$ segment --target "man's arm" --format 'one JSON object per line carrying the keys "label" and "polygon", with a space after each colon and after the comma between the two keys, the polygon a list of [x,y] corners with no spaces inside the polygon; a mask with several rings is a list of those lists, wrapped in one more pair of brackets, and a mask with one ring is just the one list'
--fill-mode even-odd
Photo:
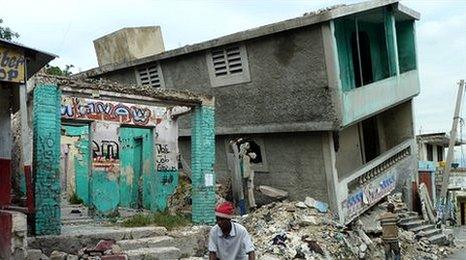
{"label": "man's arm", "polygon": [[255,253],[256,252],[252,251],[248,253],[248,260],[255,260]]}
{"label": "man's arm", "polygon": [[209,260],[217,260],[216,252],[209,252]]}

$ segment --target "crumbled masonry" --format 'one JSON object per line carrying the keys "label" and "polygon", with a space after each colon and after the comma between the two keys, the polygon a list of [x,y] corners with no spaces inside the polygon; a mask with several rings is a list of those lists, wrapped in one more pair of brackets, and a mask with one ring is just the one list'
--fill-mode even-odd
{"label": "crumbled masonry", "polygon": [[[249,231],[253,239],[259,259],[370,259],[385,259],[381,237],[381,231],[368,233],[364,232],[361,222],[356,221],[350,226],[343,226],[335,221],[332,212],[321,213],[315,208],[308,207],[303,201],[284,201],[265,205],[250,214],[239,220]],[[442,246],[430,244],[426,239],[416,240],[413,232],[400,229],[400,241],[403,259],[438,259],[452,253],[454,246],[452,242],[450,246]],[[405,206],[403,202],[398,201],[397,207]]]}

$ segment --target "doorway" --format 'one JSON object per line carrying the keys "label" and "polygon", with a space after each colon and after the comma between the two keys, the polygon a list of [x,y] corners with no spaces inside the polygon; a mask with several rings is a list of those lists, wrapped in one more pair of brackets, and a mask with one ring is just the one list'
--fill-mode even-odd
{"label": "doorway", "polygon": [[119,130],[119,137],[121,145],[120,158],[120,165],[121,163],[119,180],[120,190],[120,206],[132,208],[143,208],[150,209],[151,194],[151,178],[154,174],[155,165],[153,153],[153,136],[152,129],[145,128],[125,127],[121,127]]}
{"label": "doorway", "polygon": [[89,205],[89,176],[91,164],[90,153],[90,144],[89,125],[69,125],[63,124],[61,127],[61,159],[60,161],[61,171],[60,179],[63,199],[72,202],[81,201],[85,205]]}

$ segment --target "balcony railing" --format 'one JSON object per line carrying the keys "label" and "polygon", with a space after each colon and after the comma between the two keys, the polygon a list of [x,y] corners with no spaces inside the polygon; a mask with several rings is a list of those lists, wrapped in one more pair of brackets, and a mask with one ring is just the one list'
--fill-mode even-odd
{"label": "balcony railing", "polygon": [[397,174],[396,167],[399,163],[412,154],[413,140],[409,139],[398,145],[374,159],[355,171],[339,183],[339,201],[341,208],[340,212],[341,218],[345,223],[348,223],[372,206],[395,189]]}

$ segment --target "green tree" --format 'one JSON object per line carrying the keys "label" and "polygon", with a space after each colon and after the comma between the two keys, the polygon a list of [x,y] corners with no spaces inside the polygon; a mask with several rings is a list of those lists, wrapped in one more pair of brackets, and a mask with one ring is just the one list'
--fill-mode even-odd
{"label": "green tree", "polygon": [[16,32],[13,31],[8,27],[1,26],[2,22],[3,24],[3,19],[0,18],[0,38],[3,39],[11,41],[12,40],[19,38],[20,35]]}
{"label": "green tree", "polygon": [[45,67],[45,73],[50,75],[61,76],[69,76],[72,74],[71,69],[72,68],[74,68],[74,65],[65,65],[65,66],[64,70],[57,66],[52,66],[48,64]]}

